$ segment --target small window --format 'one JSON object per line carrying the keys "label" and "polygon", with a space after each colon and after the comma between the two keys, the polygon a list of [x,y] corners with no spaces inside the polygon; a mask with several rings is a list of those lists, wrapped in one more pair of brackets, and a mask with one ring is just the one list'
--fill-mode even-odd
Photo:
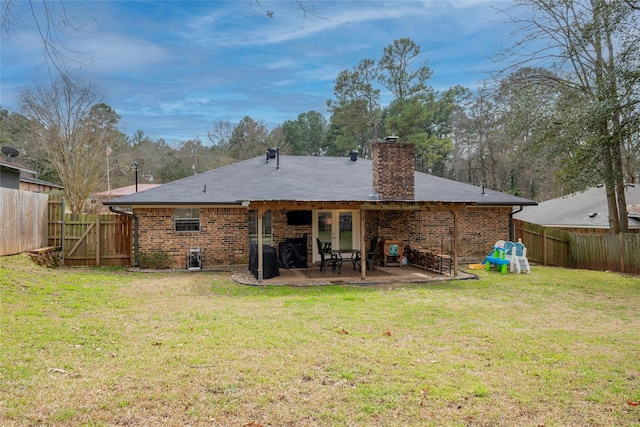
{"label": "small window", "polygon": [[180,232],[196,231],[200,231],[200,209],[196,208],[180,208],[174,210],[174,215],[175,231]]}

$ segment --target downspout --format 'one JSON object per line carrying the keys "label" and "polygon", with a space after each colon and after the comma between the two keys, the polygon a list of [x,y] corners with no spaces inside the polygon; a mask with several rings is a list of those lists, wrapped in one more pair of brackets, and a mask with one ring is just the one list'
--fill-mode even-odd
{"label": "downspout", "polygon": [[523,205],[520,205],[520,207],[518,210],[514,211],[509,214],[509,239],[511,242],[515,242],[515,225],[513,221],[513,215],[518,213],[522,211],[523,209]]}
{"label": "downspout", "polygon": [[365,220],[366,222],[366,217],[365,210],[360,205],[360,260],[361,280],[366,280],[366,265],[367,251],[365,235],[366,227]]}
{"label": "downspout", "polygon": [[139,267],[138,256],[138,218],[135,214],[122,211],[116,209],[112,206],[109,206],[109,210],[114,213],[122,215],[133,218],[134,222],[134,260],[133,267]]}

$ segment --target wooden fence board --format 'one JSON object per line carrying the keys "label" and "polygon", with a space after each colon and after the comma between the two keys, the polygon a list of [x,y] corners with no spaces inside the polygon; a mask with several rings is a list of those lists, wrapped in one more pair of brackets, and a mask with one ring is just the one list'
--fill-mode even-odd
{"label": "wooden fence board", "polygon": [[640,273],[640,233],[608,234],[596,234],[592,235],[571,233],[520,221],[515,221],[516,237],[520,238],[527,247],[527,255],[530,262],[563,267],[616,271],[636,274]]}
{"label": "wooden fence board", "polygon": [[625,271],[629,273],[636,274],[640,274],[640,234],[635,232],[634,234],[624,235],[624,253]]}
{"label": "wooden fence board", "polygon": [[514,221],[516,226],[516,237],[521,238],[527,249],[527,256],[530,261],[547,265],[573,268],[571,255],[570,238],[570,233],[543,227],[538,225],[522,222],[524,221]]}
{"label": "wooden fence board", "polygon": [[47,209],[48,195],[45,194],[6,188],[0,188],[0,256],[20,253],[47,246]]}
{"label": "wooden fence board", "polygon": [[62,218],[63,204],[62,197],[57,195],[50,195],[49,200],[47,213],[48,221],[48,246],[62,246]]}

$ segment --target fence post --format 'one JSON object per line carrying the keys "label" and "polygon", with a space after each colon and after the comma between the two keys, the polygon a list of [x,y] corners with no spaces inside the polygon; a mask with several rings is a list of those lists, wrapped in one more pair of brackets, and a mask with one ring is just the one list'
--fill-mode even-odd
{"label": "fence post", "polygon": [[62,197],[61,210],[61,247],[62,249],[61,254],[62,252],[61,259],[62,265],[64,265],[65,261],[65,199],[66,198]]}
{"label": "fence post", "polygon": [[98,215],[96,219],[96,266],[98,267],[102,266],[100,264],[100,215]]}
{"label": "fence post", "polygon": [[458,233],[458,209],[452,209],[454,224],[454,229],[452,246],[453,258],[453,272],[454,276],[458,277],[458,243],[457,239]]}

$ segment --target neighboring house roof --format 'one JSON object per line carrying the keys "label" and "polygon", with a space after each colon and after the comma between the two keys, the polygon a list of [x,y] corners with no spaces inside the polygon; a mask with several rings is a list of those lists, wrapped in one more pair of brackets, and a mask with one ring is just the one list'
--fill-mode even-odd
{"label": "neighboring house roof", "polygon": [[[100,198],[103,197],[120,197],[136,193],[136,185],[127,186],[113,189],[109,191],[94,193],[94,197]],[[160,186],[161,184],[138,183],[137,187],[137,191],[139,192],[143,191]]]}
{"label": "neighboring house roof", "polygon": [[[584,191],[542,202],[536,206],[526,207],[522,212],[515,214],[514,218],[535,224],[553,227],[582,228],[609,228],[608,211],[605,186],[591,187]],[[625,197],[630,211],[634,211],[634,206],[640,206],[640,185],[626,186]],[[629,215],[629,228],[640,228],[640,217],[636,215]]]}
{"label": "neighboring house roof", "polygon": [[35,178],[21,175],[19,178],[20,181],[23,182],[40,185],[44,186],[48,186],[52,188],[54,188],[63,189],[64,187],[58,184],[53,183]]}
{"label": "neighboring house roof", "polygon": [[[267,163],[264,155],[162,185],[152,189],[108,201],[103,204],[118,206],[172,205],[240,204],[245,201],[354,201],[358,202],[376,201],[372,196],[372,161],[365,159],[351,160],[347,157],[293,156],[281,155],[278,162],[274,158]],[[534,205],[534,201],[491,190],[483,190],[479,187],[417,172],[415,176],[415,199],[410,201],[453,203],[469,203],[483,205]]]}
{"label": "neighboring house roof", "polygon": [[0,167],[7,169],[12,169],[23,173],[36,174],[37,172],[23,165],[13,162],[8,161],[1,158],[0,159]]}

